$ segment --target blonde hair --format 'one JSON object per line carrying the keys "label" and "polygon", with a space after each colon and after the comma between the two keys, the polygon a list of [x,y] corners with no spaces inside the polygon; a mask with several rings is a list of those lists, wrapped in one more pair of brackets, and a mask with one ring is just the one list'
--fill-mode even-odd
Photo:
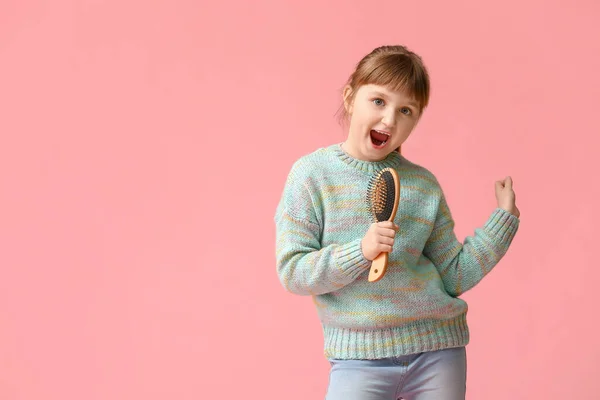
{"label": "blonde hair", "polygon": [[[351,95],[347,100],[350,105],[354,99],[354,95],[360,86],[368,84],[374,84],[387,87],[392,90],[405,92],[414,98],[419,105],[419,115],[427,106],[429,101],[430,87],[429,74],[420,56],[400,45],[384,46],[376,48],[360,60],[346,83],[351,89]],[[347,120],[348,114],[342,103],[341,110],[341,120]]]}

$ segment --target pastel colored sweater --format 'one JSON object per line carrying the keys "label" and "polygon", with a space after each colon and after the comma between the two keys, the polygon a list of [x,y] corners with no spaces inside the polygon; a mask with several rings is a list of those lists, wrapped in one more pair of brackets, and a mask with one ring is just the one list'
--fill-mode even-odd
{"label": "pastel colored sweater", "polygon": [[[442,190],[435,176],[426,169],[409,161],[397,152],[392,152],[384,161],[372,162],[358,160],[345,153],[338,143],[302,156],[292,167],[275,213],[277,273],[284,288],[295,294],[312,296],[323,328],[325,357],[341,359],[378,359],[466,345],[470,339],[466,321],[467,305],[459,296],[476,285],[499,261],[507,251],[519,225],[519,218],[501,209],[495,209],[487,221],[462,243],[455,236],[454,223]],[[401,198],[395,221],[399,227],[386,275],[377,282],[368,282],[368,272],[371,262],[364,257],[361,248],[361,241],[373,221],[369,212],[366,197],[369,179],[376,171],[386,167],[394,167],[400,176]]]}

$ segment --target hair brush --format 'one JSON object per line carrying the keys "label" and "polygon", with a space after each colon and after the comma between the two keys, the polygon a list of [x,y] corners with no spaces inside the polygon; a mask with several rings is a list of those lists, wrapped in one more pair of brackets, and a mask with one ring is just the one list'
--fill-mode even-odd
{"label": "hair brush", "polygon": [[[395,169],[391,168],[385,168],[377,172],[370,180],[367,192],[367,201],[369,210],[375,222],[392,221],[394,220],[398,207],[400,195],[400,179]],[[381,252],[372,262],[368,278],[369,282],[375,282],[381,279],[386,272],[388,264],[388,252]]]}

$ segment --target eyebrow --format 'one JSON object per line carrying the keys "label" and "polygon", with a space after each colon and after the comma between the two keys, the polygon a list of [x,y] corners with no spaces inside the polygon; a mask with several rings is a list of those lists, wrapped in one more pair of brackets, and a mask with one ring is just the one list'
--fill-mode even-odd
{"label": "eyebrow", "polygon": [[[376,90],[371,92],[371,95],[379,96],[381,97],[388,98],[390,97],[380,91],[376,91]],[[417,109],[419,108],[417,103],[413,102],[414,101],[409,101],[407,104]]]}

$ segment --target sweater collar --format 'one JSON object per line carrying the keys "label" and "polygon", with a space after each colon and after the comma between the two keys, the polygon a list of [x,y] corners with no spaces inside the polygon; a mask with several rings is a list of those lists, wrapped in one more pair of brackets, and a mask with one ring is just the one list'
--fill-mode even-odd
{"label": "sweater collar", "polygon": [[337,158],[354,168],[367,173],[374,173],[379,171],[384,168],[390,167],[396,169],[399,167],[404,158],[397,151],[393,151],[384,159],[380,161],[367,161],[356,159],[344,151],[342,147],[342,143],[335,143],[337,144],[330,145],[329,148]]}

